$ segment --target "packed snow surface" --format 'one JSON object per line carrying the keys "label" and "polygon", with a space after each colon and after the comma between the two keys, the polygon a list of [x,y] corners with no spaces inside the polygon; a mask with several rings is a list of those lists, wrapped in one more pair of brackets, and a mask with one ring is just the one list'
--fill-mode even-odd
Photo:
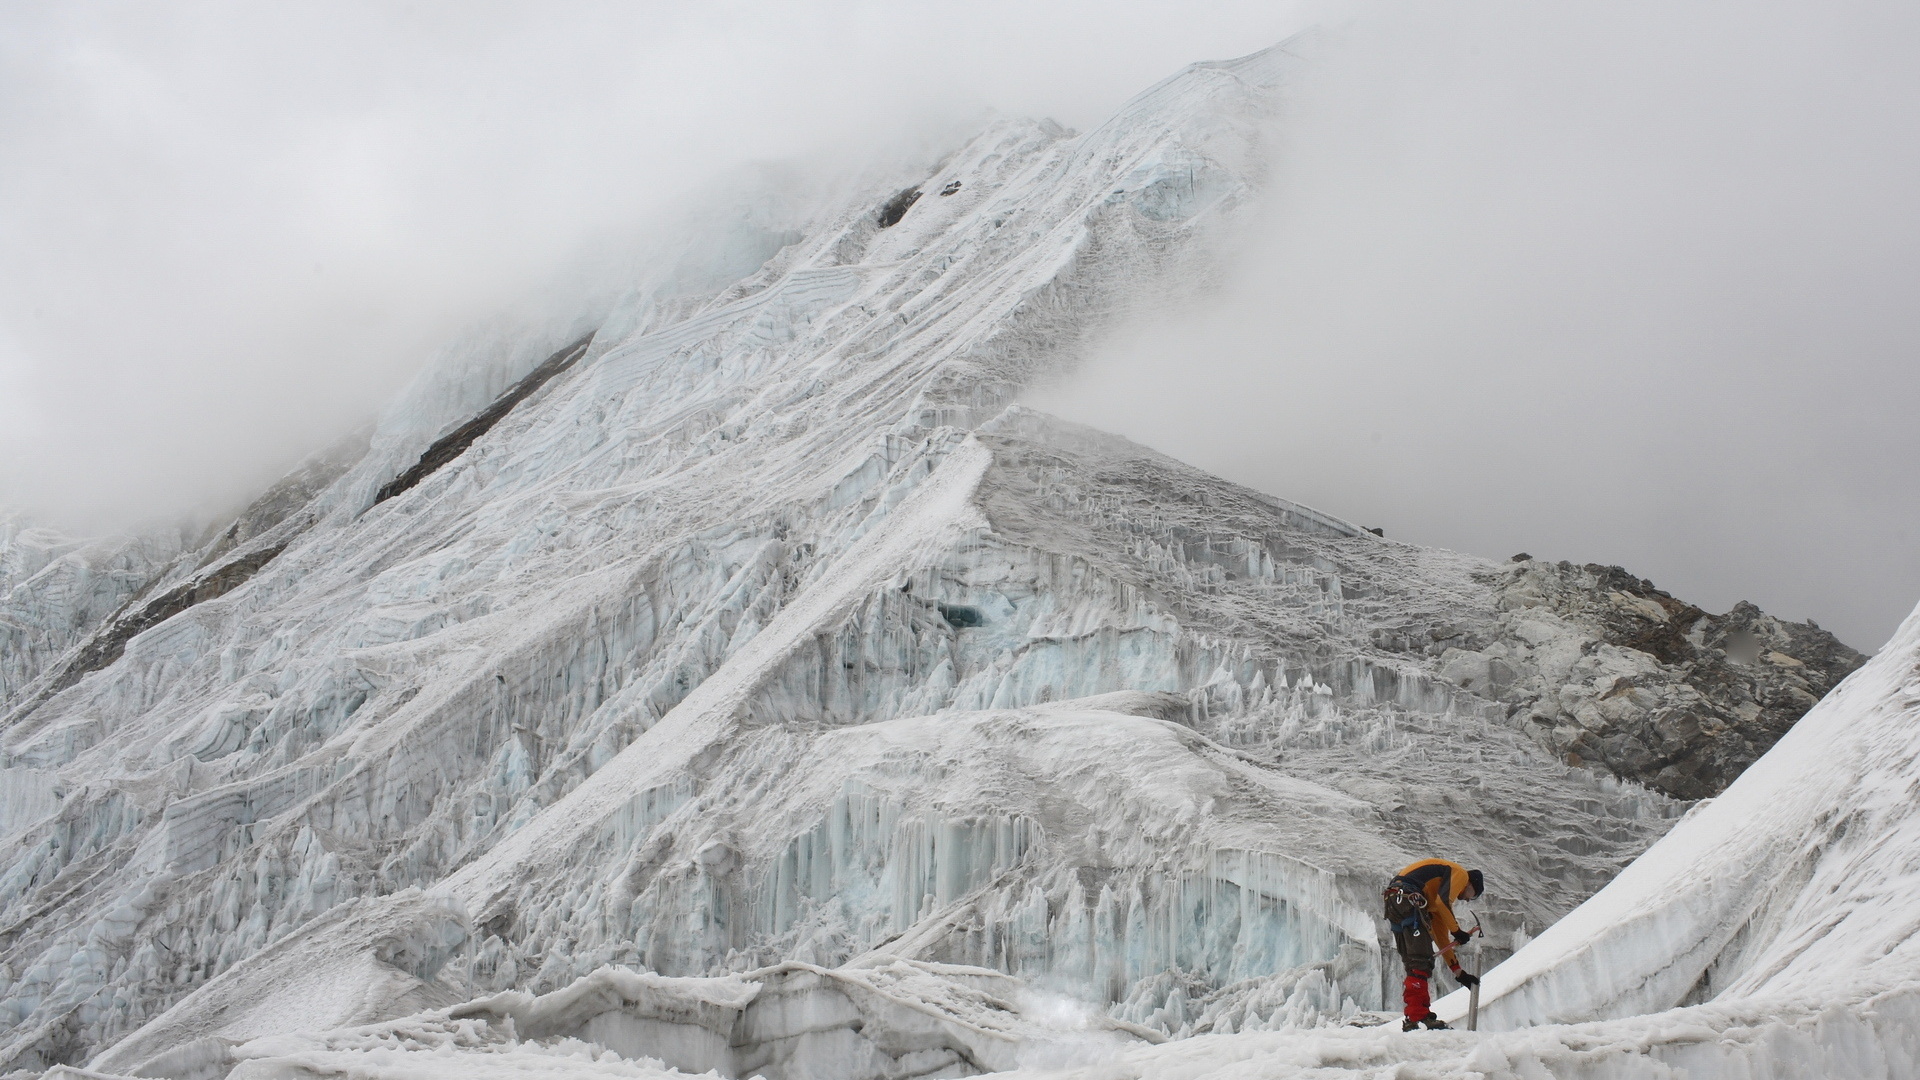
{"label": "packed snow surface", "polygon": [[[1417,858],[1444,853],[1487,870],[1488,961],[1522,948],[1513,974],[1490,977],[1490,1024],[1599,1019],[1611,1047],[1672,1030],[1621,1016],[1689,1004],[1699,1031],[1765,1024],[1742,1003],[1822,989],[1819,974],[1892,940],[1898,895],[1845,884],[1862,918],[1796,909],[1811,888],[1897,872],[1900,848],[1871,846],[1901,784],[1822,742],[1833,776],[1770,799],[1731,791],[1682,825],[1683,838],[1746,799],[1772,840],[1720,824],[1699,881],[1635,870],[1643,886],[1520,948],[1602,886],[1736,768],[1857,660],[1826,636],[1750,609],[1713,618],[1614,568],[1502,564],[1393,542],[1328,514],[1226,483],[1143,448],[1018,406],[1021,388],[1071,364],[1131,305],[1190,297],[1217,273],[1216,246],[1262,178],[1261,132],[1299,59],[1286,47],[1175,74],[1084,135],[1044,122],[998,120],[943,157],[753,203],[648,269],[619,305],[451,349],[365,439],[322,454],[213,536],[82,542],[10,523],[0,530],[0,1069],[182,1077],[719,1074],[899,1079],[1112,1062],[1156,1075],[1326,1053],[1356,1066],[1395,1055],[1545,1054],[1588,1037],[1543,1027],[1473,1044],[1356,1028],[1392,999],[1398,972],[1376,916],[1383,876]],[[1897,965],[1806,1039],[1895,1051],[1874,1025],[1905,1008]],[[1753,1043],[1799,1038],[1801,1010]],[[1834,943],[1792,937],[1831,918]],[[1868,707],[1855,683],[1828,709]]]}

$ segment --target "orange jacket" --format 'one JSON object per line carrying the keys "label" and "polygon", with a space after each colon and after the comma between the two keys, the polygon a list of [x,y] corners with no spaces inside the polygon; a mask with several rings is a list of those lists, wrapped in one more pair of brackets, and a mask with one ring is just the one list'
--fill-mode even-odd
{"label": "orange jacket", "polygon": [[1428,902],[1429,927],[1433,939],[1450,968],[1458,970],[1459,965],[1454,954],[1453,932],[1460,929],[1450,904],[1469,888],[1468,870],[1459,864],[1443,859],[1425,859],[1403,868],[1396,876],[1418,882]]}

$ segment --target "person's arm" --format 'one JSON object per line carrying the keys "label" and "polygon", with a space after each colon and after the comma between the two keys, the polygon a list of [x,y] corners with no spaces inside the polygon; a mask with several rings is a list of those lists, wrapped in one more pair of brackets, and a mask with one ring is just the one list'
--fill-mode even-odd
{"label": "person's arm", "polygon": [[1441,886],[1439,903],[1430,903],[1430,923],[1435,941],[1440,944],[1440,950],[1456,982],[1463,986],[1473,985],[1478,979],[1465,973],[1456,956],[1456,946],[1465,943],[1467,936],[1461,929],[1451,909],[1451,903],[1469,887],[1466,870],[1456,864],[1451,864],[1451,874]]}
{"label": "person's arm", "polygon": [[1443,896],[1437,900],[1429,899],[1429,927],[1434,941],[1450,970],[1457,974],[1461,969],[1455,955],[1455,932],[1459,930],[1459,926],[1451,910],[1447,899]]}

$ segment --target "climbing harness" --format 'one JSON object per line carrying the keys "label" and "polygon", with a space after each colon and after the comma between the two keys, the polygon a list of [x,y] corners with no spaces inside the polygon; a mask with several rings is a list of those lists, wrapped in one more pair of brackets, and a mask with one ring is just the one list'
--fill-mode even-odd
{"label": "climbing harness", "polygon": [[1428,906],[1428,899],[1422,890],[1401,878],[1394,878],[1387,886],[1383,893],[1383,901],[1388,920],[1397,931],[1410,932],[1419,930],[1424,922],[1424,914]]}

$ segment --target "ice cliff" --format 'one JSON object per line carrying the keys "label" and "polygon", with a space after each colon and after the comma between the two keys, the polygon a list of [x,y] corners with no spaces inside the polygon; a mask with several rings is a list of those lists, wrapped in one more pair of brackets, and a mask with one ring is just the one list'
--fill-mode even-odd
{"label": "ice cliff", "polygon": [[1015,404],[1022,387],[1073,362],[1131,302],[1181,296],[1217,270],[1210,252],[1262,179],[1261,130],[1299,59],[1286,47],[1175,74],[1084,135],[1029,121],[997,121],[926,169],[730,222],[697,258],[654,266],[615,310],[470,343],[428,373],[366,440],[322,455],[212,538],[80,543],[25,529],[0,533],[6,591],[0,906],[0,1070],[76,1066],[150,1076],[300,1076],[406,1067],[414,1050],[461,1056],[462,1068],[641,1075],[665,1065],[782,1077],[947,1075],[1070,1060],[1075,1047],[1302,1025],[1379,1006],[1392,973],[1373,914],[1383,873],[1438,851],[1486,868],[1496,957],[1571,911],[1671,826],[1692,798],[1717,792],[1860,659],[1824,634],[1743,609],[1711,617],[1614,568],[1499,562],[1406,545]]}

